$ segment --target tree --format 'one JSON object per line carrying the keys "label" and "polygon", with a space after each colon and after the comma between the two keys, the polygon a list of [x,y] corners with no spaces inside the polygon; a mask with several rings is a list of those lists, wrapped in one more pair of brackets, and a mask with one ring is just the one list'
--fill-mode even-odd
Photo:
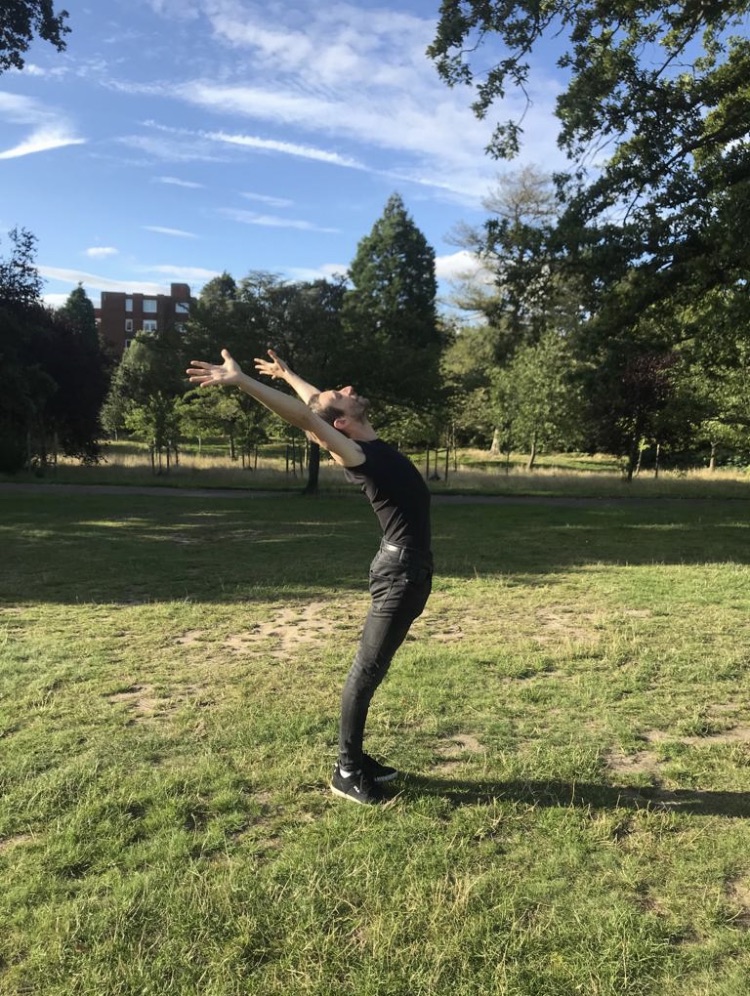
{"label": "tree", "polygon": [[440,399],[440,360],[446,337],[436,313],[436,284],[434,251],[407,212],[400,196],[394,194],[389,198],[381,218],[376,221],[370,234],[361,240],[349,271],[352,288],[345,296],[342,317],[346,358],[352,367],[357,364],[361,374],[357,382],[358,389],[390,405],[418,410],[434,410]]}
{"label": "tree", "polygon": [[63,36],[71,31],[65,22],[69,14],[65,9],[55,13],[52,0],[5,0],[0,11],[0,73],[10,68],[23,69],[25,63],[23,55],[28,49],[35,35],[55,46],[58,51],[62,51],[67,47]]}
{"label": "tree", "polygon": [[[651,304],[669,299],[678,305],[715,286],[728,286],[742,278],[746,267],[748,238],[743,219],[750,204],[750,146],[747,142],[748,97],[746,83],[750,70],[750,41],[742,35],[731,36],[750,9],[749,0],[691,0],[681,3],[584,0],[575,4],[556,0],[540,5],[537,0],[444,0],[435,40],[429,50],[443,78],[450,84],[476,85],[475,113],[483,117],[511,86],[525,91],[530,82],[530,60],[539,44],[554,38],[563,51],[557,63],[569,79],[557,102],[559,142],[571,161],[571,171],[556,178],[564,207],[555,231],[557,249],[573,262],[598,302],[614,290],[619,312],[606,314],[607,323],[631,324]],[[476,82],[471,62],[480,43],[497,34],[508,53]],[[508,159],[519,151],[522,129],[518,120],[498,124],[491,148],[495,156]]]}
{"label": "tree", "polygon": [[75,308],[83,306],[79,294],[70,295],[76,303],[56,314],[44,306],[41,299],[42,282],[35,265],[36,238],[29,232],[23,229],[10,232],[12,246],[10,258],[0,260],[0,360],[3,366],[4,383],[0,401],[0,467],[9,472],[34,464],[43,468],[60,452],[89,461],[97,460],[99,430],[98,413],[106,388],[106,374],[95,326],[77,320]]}
{"label": "tree", "polygon": [[508,366],[497,371],[494,380],[493,402],[498,414],[498,423],[506,428],[506,434],[512,429],[512,440],[528,453],[527,471],[534,470],[537,454],[551,448],[568,449],[580,440],[581,398],[575,382],[575,361],[569,340],[554,331],[548,331],[535,343],[522,346],[517,350]]}
{"label": "tree", "polygon": [[65,454],[79,457],[86,462],[96,461],[99,455],[100,411],[109,387],[109,372],[102,343],[98,333],[93,305],[80,284],[69,296],[65,304],[54,315],[53,327],[56,334],[49,340],[45,368],[58,386],[47,410],[54,437],[55,448],[60,447]]}
{"label": "tree", "polygon": [[161,473],[165,458],[168,471],[173,456],[176,456],[180,430],[180,415],[179,402],[185,386],[183,358],[177,349],[173,336],[168,331],[164,333],[139,332],[127,350],[114,374],[102,414],[102,421],[110,432],[124,428],[144,437],[148,443],[153,471]]}
{"label": "tree", "polygon": [[[476,256],[482,264],[484,292],[470,297],[466,304],[481,311],[495,328],[503,331],[500,360],[505,359],[523,341],[533,342],[551,325],[562,302],[562,285],[555,256],[548,249],[549,236],[559,213],[552,177],[534,166],[528,165],[519,170],[504,174],[482,203],[490,215],[480,228],[459,224],[452,234],[453,240]],[[493,293],[486,292],[487,276],[492,276]]]}

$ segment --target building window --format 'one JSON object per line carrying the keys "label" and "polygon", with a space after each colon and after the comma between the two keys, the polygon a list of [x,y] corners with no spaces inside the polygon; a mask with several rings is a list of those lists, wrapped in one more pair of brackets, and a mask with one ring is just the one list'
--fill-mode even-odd
{"label": "building window", "polygon": [[126,312],[133,312],[133,301],[132,297],[127,297],[125,300],[125,308]]}
{"label": "building window", "polygon": [[157,327],[158,323],[154,320],[143,320],[143,331],[149,332],[153,332],[157,331]]}
{"label": "building window", "polygon": [[126,319],[125,322],[125,331],[128,332],[132,332],[133,330],[133,319]]}
{"label": "building window", "polygon": [[125,339],[124,348],[127,350],[130,346],[133,340],[131,339]]}
{"label": "building window", "polygon": [[189,302],[179,302],[179,301],[175,303],[175,314],[189,314],[190,310]]}
{"label": "building window", "polygon": [[156,299],[143,299],[143,313],[157,313],[157,303]]}

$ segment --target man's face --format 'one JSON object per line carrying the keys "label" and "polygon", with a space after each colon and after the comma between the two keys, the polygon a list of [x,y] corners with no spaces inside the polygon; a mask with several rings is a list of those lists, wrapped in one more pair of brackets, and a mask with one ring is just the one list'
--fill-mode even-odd
{"label": "man's face", "polygon": [[364,419],[370,407],[369,399],[359,396],[350,385],[337,390],[322,391],[319,396],[319,402],[322,407],[327,407],[331,406],[342,411],[346,417],[360,421]]}

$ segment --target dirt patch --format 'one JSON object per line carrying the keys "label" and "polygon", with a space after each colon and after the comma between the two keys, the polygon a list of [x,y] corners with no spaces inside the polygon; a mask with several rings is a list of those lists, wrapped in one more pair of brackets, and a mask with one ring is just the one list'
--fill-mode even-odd
{"label": "dirt patch", "polygon": [[201,642],[206,632],[199,630],[189,630],[180,637],[175,640],[175,643],[185,646],[193,646]]}
{"label": "dirt patch", "polygon": [[239,653],[247,652],[263,644],[273,644],[269,652],[274,657],[285,658],[302,645],[321,644],[338,630],[338,623],[331,619],[331,603],[324,601],[315,601],[299,605],[285,606],[275,613],[268,621],[256,624],[251,630],[230,635],[223,643],[226,648]]}
{"label": "dirt patch", "polygon": [[536,627],[534,635],[536,640],[543,644],[564,639],[571,641],[591,641],[599,636],[596,626],[597,616],[593,613],[582,614],[573,609],[567,609],[563,606],[552,609],[539,609],[536,614]]}
{"label": "dirt patch", "polygon": [[462,733],[451,737],[437,748],[435,753],[442,761],[433,768],[434,773],[444,773],[449,771],[466,760],[467,756],[483,753],[486,749],[477,737],[468,733]]}
{"label": "dirt patch", "polygon": [[[644,741],[651,745],[666,743],[677,743],[687,746],[704,746],[708,744],[750,744],[750,726],[739,725],[729,730],[703,736],[675,736],[660,730],[651,730],[643,734]],[[655,777],[662,763],[654,751],[646,749],[632,754],[626,754],[617,750],[610,751],[606,759],[606,766],[612,772],[619,775],[638,774]]]}
{"label": "dirt patch", "polygon": [[699,746],[709,744],[750,744],[750,726],[744,725],[738,725],[726,730],[714,733],[708,732],[704,735],[675,736],[664,731],[654,730],[646,732],[643,736],[646,741],[650,743],[676,742],[688,746]]}
{"label": "dirt patch", "polygon": [[32,835],[28,834],[19,834],[14,836],[0,840],[0,853],[3,853],[17,847],[31,842],[33,839]]}
{"label": "dirt patch", "polygon": [[736,909],[736,913],[732,915],[730,922],[733,926],[746,930],[750,929],[750,881],[739,879],[728,883],[727,890],[728,899],[732,907]]}
{"label": "dirt patch", "polygon": [[438,642],[445,643],[455,642],[463,640],[465,635],[462,627],[459,624],[447,625],[443,630],[427,628],[426,636]]}
{"label": "dirt patch", "polygon": [[144,685],[134,685],[124,691],[108,696],[107,700],[114,705],[123,704],[140,719],[152,717],[159,712],[164,712],[164,701],[157,697],[152,686]]}
{"label": "dirt patch", "polygon": [[631,774],[653,776],[657,772],[660,762],[655,753],[648,751],[640,751],[634,754],[626,754],[616,750],[609,753],[606,760],[606,766],[612,772],[620,775]]}

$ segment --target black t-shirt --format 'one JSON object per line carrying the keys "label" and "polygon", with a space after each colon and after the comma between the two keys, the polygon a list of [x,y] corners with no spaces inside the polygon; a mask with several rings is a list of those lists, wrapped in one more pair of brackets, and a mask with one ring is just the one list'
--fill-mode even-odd
{"label": "black t-shirt", "polygon": [[345,468],[346,477],[349,481],[360,484],[362,492],[367,496],[380,523],[384,539],[395,544],[426,552],[430,552],[431,540],[430,513],[430,492],[420,473],[409,459],[387,443],[378,439],[369,441],[357,441],[365,454],[365,462],[355,467]]}

